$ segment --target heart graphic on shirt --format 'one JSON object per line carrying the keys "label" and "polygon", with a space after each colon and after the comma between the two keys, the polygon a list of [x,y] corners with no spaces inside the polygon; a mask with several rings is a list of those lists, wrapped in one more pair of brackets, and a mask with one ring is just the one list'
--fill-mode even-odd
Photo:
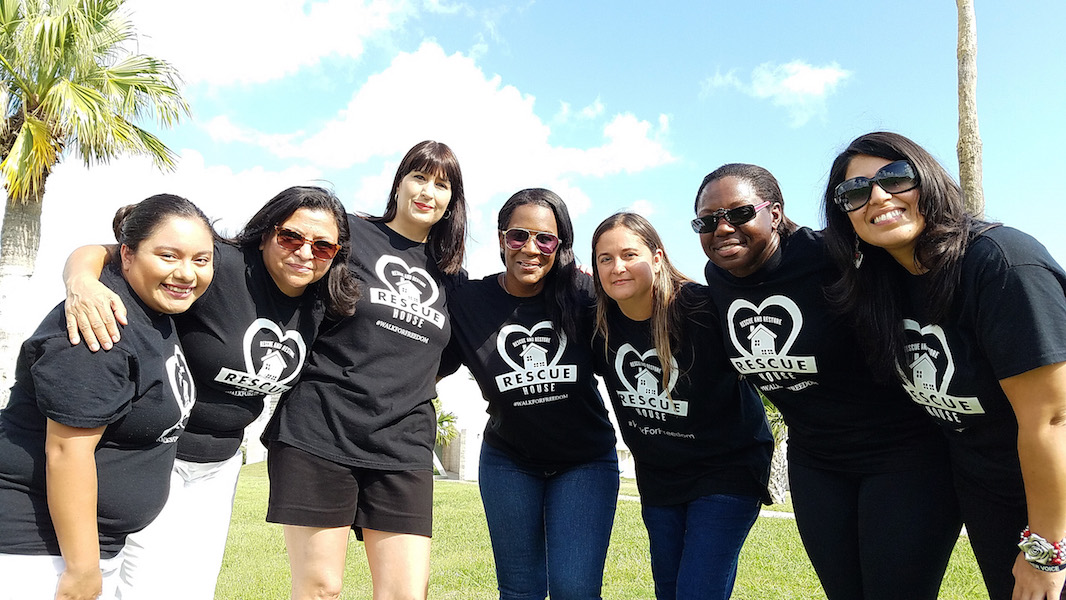
{"label": "heart graphic on shirt", "polygon": [[954,364],[944,331],[939,325],[933,324],[922,327],[917,322],[910,319],[903,319],[907,365],[896,365],[900,375],[911,386],[946,395],[956,368]]}
{"label": "heart graphic on shirt", "polygon": [[566,347],[566,334],[554,332],[551,321],[546,320],[538,323],[529,329],[517,324],[510,324],[502,328],[497,335],[497,351],[504,361],[516,371],[522,371],[540,367],[557,365]]}
{"label": "heart graphic on shirt", "polygon": [[773,355],[787,355],[802,329],[803,317],[799,308],[792,299],[782,295],[775,295],[767,298],[757,306],[743,298],[732,301],[727,313],[728,330],[733,345],[742,356]]}
{"label": "heart graphic on shirt", "polygon": [[281,384],[285,384],[296,378],[302,369],[306,355],[306,346],[299,331],[290,330],[283,332],[277,324],[267,319],[259,318],[254,321],[246,331],[243,342],[244,355],[247,372]]}
{"label": "heart graphic on shirt", "polygon": [[172,443],[177,441],[179,434],[183,431],[195,402],[195,386],[186,360],[179,346],[174,345],[174,354],[165,361],[165,369],[174,399],[178,407],[180,414],[178,421],[162,433],[156,440],[161,443]]}
{"label": "heart graphic on shirt", "polygon": [[668,387],[662,390],[662,365],[656,349],[653,348],[643,353],[638,352],[630,343],[625,343],[619,349],[616,355],[615,366],[616,373],[628,392],[639,395],[660,397],[666,396],[673,390],[678,378],[678,371],[676,360],[671,356],[671,368]]}
{"label": "heart graphic on shirt", "polygon": [[378,279],[386,285],[391,291],[399,296],[411,299],[414,303],[426,306],[432,306],[439,296],[439,291],[435,281],[426,270],[418,267],[409,267],[400,257],[385,255],[378,260],[375,270]]}

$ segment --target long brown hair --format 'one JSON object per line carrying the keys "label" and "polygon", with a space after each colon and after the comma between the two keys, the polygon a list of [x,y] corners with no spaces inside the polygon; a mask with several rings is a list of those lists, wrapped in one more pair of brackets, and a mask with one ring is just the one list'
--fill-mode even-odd
{"label": "long brown hair", "polygon": [[[672,373],[672,347],[680,343],[681,321],[681,311],[676,301],[678,292],[685,284],[692,281],[673,266],[668,257],[660,237],[649,221],[636,213],[620,212],[605,219],[596,229],[592,239],[593,264],[596,265],[596,246],[601,236],[612,229],[623,227],[635,234],[652,252],[662,250],[662,260],[659,272],[653,276],[652,291],[652,312],[651,321],[654,343],[663,370],[662,375],[663,390],[669,391],[669,383]],[[594,282],[597,300],[596,321],[596,332],[604,338],[605,350],[608,336],[607,314],[610,298],[603,289],[598,270]]]}

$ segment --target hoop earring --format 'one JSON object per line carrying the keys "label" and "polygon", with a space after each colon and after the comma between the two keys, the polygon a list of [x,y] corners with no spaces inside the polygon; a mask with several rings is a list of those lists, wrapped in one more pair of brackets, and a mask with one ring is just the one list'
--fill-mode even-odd
{"label": "hoop earring", "polygon": [[860,247],[860,239],[856,231],[855,238],[855,244],[853,256],[854,265],[857,270],[861,267],[864,257]]}
{"label": "hoop earring", "polygon": [[450,219],[452,215],[452,211],[451,209],[447,209],[442,215],[442,219],[446,220]]}

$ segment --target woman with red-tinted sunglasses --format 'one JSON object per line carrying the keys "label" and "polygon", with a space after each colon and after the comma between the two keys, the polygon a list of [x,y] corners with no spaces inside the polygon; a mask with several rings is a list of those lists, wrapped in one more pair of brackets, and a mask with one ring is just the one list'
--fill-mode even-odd
{"label": "woman with red-tinted sunglasses", "polygon": [[948,440],[955,486],[963,520],[991,599],[1059,599],[1066,573],[1066,427],[1066,274],[1038,241],[1017,230],[980,221],[965,211],[961,190],[941,165],[921,146],[899,134],[879,132],[860,136],[834,159],[824,199],[827,247],[842,273],[830,291],[856,328],[870,366],[884,377],[897,377],[908,394],[941,427]]}
{"label": "woman with red-tinted sunglasses", "polygon": [[[220,571],[239,471],[243,461],[240,449],[246,427],[261,414],[266,396],[288,391],[299,378],[322,317],[351,315],[359,292],[347,267],[349,229],[344,209],[332,193],[316,187],[291,187],[278,194],[253,216],[233,243],[215,242],[215,284],[184,314],[174,318],[199,395],[179,441],[167,506],[148,527],[128,537],[122,571],[123,598],[163,598],[175,594],[194,599],[213,599],[216,580]],[[68,297],[96,299],[95,306],[82,301],[67,309],[76,313],[86,343],[94,348],[100,342],[107,350],[119,342],[117,329],[93,328],[87,324],[111,321],[112,293],[96,280],[103,260],[101,246],[78,249],[68,265]],[[74,321],[67,323],[73,343],[78,341]]]}

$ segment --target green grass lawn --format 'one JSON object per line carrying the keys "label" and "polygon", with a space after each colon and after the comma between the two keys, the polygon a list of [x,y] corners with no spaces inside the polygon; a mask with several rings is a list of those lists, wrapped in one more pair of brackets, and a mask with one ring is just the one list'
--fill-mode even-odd
{"label": "green grass lawn", "polygon": [[[430,599],[474,600],[498,598],[490,543],[476,483],[437,481],[434,499],[434,535],[431,560]],[[281,526],[266,523],[267,479],[264,462],[244,467],[239,484],[227,548],[216,594],[217,599],[281,599],[289,597],[289,574]],[[794,520],[762,517],[756,523],[743,550],[734,598],[748,600],[793,599],[825,599],[821,588],[800,543]],[[604,599],[653,599],[647,537],[641,520],[639,502],[623,499],[619,504],[606,565],[603,595]],[[942,587],[940,599],[954,600],[987,598],[966,537],[959,539]],[[362,545],[352,536],[349,546],[343,599],[371,598],[370,578]],[[621,494],[637,496],[633,480],[623,480]],[[791,506],[774,505],[771,510],[790,511]]]}

